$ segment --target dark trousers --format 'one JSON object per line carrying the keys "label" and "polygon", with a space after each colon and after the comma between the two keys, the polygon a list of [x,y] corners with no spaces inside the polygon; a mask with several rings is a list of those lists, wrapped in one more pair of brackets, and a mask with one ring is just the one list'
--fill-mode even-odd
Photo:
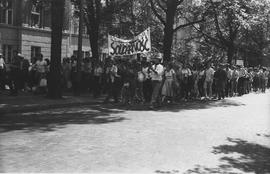
{"label": "dark trousers", "polygon": [[262,92],[265,93],[266,87],[266,80],[262,78]]}
{"label": "dark trousers", "polygon": [[108,102],[113,96],[114,102],[116,102],[116,104],[119,100],[118,99],[121,88],[119,80],[116,78],[114,82],[109,82],[108,85],[108,94],[104,102]]}
{"label": "dark trousers", "polygon": [[94,97],[98,97],[100,95],[102,87],[101,78],[101,76],[93,76],[93,88],[92,86],[93,91],[93,95]]}
{"label": "dark trousers", "polygon": [[182,95],[185,99],[189,99],[190,91],[191,91],[188,79],[186,78],[184,79],[183,79],[181,84],[182,88]]}
{"label": "dark trousers", "polygon": [[9,85],[10,89],[10,94],[13,95],[17,95],[18,93],[20,78],[20,71],[18,70],[12,70],[10,76],[10,78],[11,80]]}
{"label": "dark trousers", "polygon": [[241,97],[244,93],[244,86],[245,78],[244,77],[240,77],[238,81],[238,93]]}
{"label": "dark trousers", "polygon": [[198,84],[198,86],[200,97],[203,97],[204,95],[204,86],[203,88],[204,83],[204,79],[202,78],[203,79],[199,79]]}
{"label": "dark trousers", "polygon": [[146,102],[150,102],[151,101],[152,91],[152,84],[150,79],[147,79],[147,80],[143,82],[143,92],[144,98]]}
{"label": "dark trousers", "polygon": [[0,69],[0,89],[4,90],[5,88],[5,82],[6,84],[5,79],[5,70],[4,69]]}
{"label": "dark trousers", "polygon": [[225,89],[225,91],[226,97],[231,96],[233,88],[232,90],[232,81],[231,80],[227,80],[227,82],[225,86],[226,86]]}
{"label": "dark trousers", "polygon": [[216,85],[217,95],[218,99],[219,99],[223,98],[224,100],[225,96],[225,86],[226,82],[222,81],[217,81]]}

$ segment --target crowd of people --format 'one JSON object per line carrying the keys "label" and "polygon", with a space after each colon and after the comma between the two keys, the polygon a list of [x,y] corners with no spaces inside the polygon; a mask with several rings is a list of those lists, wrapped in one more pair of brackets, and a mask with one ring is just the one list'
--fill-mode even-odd
{"label": "crowd of people", "polygon": [[[146,57],[140,57],[137,59],[125,59],[121,58],[117,59],[108,58],[101,62],[94,63],[91,58],[86,58],[82,60],[81,67],[81,81],[78,81],[77,59],[73,55],[71,58],[64,58],[62,62],[62,69],[61,67],[62,78],[61,83],[63,91],[76,93],[78,90],[84,92],[91,93],[94,97],[98,97],[103,94],[107,95],[104,102],[108,102],[113,98],[115,103],[120,102],[126,105],[130,104],[149,103],[151,107],[155,107],[165,103],[173,103],[182,100],[194,100],[223,99],[226,97],[240,96],[252,92],[265,92],[266,88],[269,88],[270,84],[268,80],[270,76],[268,68],[260,66],[256,67],[251,67],[237,66],[226,64],[222,64],[214,65],[210,62],[203,64],[191,65],[187,63],[162,63],[162,58],[157,56],[148,61]],[[12,63],[6,65],[2,55],[0,54],[0,85],[1,90],[9,90],[11,95],[18,95],[18,91],[23,91],[32,92],[35,94],[47,94],[47,81],[50,68],[50,61],[43,58],[42,54],[34,58],[30,61],[19,54],[14,57]]]}

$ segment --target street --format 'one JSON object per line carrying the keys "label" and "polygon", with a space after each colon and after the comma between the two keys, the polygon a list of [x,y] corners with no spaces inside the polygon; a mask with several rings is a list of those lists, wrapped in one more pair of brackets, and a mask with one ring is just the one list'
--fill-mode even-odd
{"label": "street", "polygon": [[156,110],[149,110],[143,107],[132,106],[128,109],[122,106],[106,105],[98,105],[53,109],[44,111],[2,115],[0,122],[0,172],[90,172],[97,173],[101,172],[128,173],[183,173],[187,174],[198,173],[270,173],[270,90],[263,94],[249,94],[241,97],[229,98],[219,101],[201,101],[185,102],[175,105],[163,107]]}

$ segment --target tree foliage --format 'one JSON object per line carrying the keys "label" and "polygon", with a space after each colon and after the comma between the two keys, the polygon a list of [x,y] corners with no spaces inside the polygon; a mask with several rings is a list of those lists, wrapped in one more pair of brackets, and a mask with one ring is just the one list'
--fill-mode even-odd
{"label": "tree foliage", "polygon": [[204,11],[206,22],[198,26],[193,26],[196,30],[202,37],[202,41],[210,45],[221,49],[226,52],[227,56],[227,62],[231,64],[234,57],[235,57],[243,43],[247,41],[242,39],[247,37],[246,33],[252,30],[256,27],[264,23],[267,18],[267,13],[269,16],[269,0],[224,0],[220,1],[208,0],[204,0],[199,6],[198,10]]}
{"label": "tree foliage", "polygon": [[163,48],[164,60],[166,61],[170,61],[171,57],[171,52],[173,41],[174,34],[180,29],[199,23],[204,21],[204,15],[195,15],[193,19],[185,20],[189,17],[187,15],[191,12],[189,7],[192,5],[191,1],[177,0],[149,0],[150,2],[152,11],[155,16],[160,22],[163,27],[164,34],[163,39]]}

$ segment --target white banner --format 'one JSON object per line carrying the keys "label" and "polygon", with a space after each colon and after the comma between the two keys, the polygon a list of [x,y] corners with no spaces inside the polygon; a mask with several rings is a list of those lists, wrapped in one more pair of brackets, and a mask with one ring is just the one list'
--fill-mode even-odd
{"label": "white banner", "polygon": [[118,56],[131,55],[141,53],[146,53],[151,51],[151,46],[150,31],[150,27],[143,32],[138,35],[131,40],[125,40],[109,35],[108,36],[108,47],[109,55],[112,56]]}

